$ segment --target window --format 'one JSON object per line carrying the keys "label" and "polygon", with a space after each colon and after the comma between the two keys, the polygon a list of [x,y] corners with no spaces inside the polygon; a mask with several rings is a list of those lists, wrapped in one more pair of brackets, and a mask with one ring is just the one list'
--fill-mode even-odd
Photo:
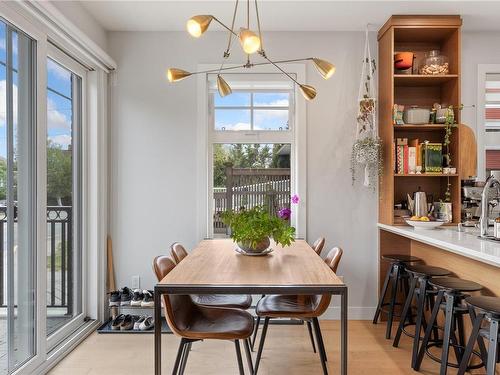
{"label": "window", "polygon": [[82,266],[81,231],[81,136],[83,104],[82,89],[85,72],[80,66],[66,56],[53,49],[47,61],[47,260],[47,308],[46,331],[49,338],[49,347],[55,345],[74,330],[74,326],[83,323],[82,308]]}
{"label": "window", "polygon": [[[298,192],[296,125],[297,109],[295,102],[295,86],[284,76],[277,74],[250,74],[225,74],[224,79],[232,86],[233,94],[221,98],[215,84],[216,76],[208,74],[208,92],[209,176],[208,236],[227,236],[227,230],[219,215],[226,210],[264,206],[274,215],[281,208],[290,207],[290,196]],[[298,226],[298,209],[291,217],[291,225]]]}
{"label": "window", "polygon": [[477,130],[476,134],[478,147],[478,166],[477,173],[479,179],[483,180],[488,177],[493,170],[500,170],[500,65],[490,64],[480,64],[478,67],[478,99],[477,122]]}

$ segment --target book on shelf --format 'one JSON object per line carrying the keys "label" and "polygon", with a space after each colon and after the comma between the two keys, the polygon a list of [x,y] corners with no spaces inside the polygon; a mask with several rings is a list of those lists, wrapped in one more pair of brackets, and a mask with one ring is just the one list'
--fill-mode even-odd
{"label": "book on shelf", "polygon": [[420,152],[421,146],[418,139],[397,138],[394,142],[393,147],[393,152],[395,164],[394,167],[394,173],[399,174],[415,174],[418,166],[422,166]]}

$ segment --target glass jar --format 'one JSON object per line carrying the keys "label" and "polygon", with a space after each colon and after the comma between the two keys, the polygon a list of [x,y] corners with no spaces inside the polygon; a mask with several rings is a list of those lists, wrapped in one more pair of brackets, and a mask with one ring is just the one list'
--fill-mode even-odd
{"label": "glass jar", "polygon": [[433,50],[426,53],[426,54],[422,64],[420,65],[419,73],[423,75],[445,75],[449,73],[449,67],[448,58],[445,56],[440,54],[440,50]]}

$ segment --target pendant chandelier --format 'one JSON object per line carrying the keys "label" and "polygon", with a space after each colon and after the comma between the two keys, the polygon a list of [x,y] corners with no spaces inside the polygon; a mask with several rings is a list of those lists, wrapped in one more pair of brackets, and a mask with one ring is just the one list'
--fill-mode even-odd
{"label": "pendant chandelier", "polygon": [[[245,68],[249,69],[255,66],[266,65],[272,65],[296,84],[297,84],[302,94],[307,100],[311,100],[315,98],[317,93],[315,88],[309,85],[300,83],[291,75],[277,64],[305,61],[311,61],[324,79],[328,79],[335,73],[335,66],[328,61],[314,57],[274,61],[268,57],[263,47],[263,42],[257,0],[254,0],[257,32],[250,30],[250,0],[246,1],[246,26],[240,28],[236,32],[235,25],[235,21],[238,8],[239,0],[236,0],[232,19],[231,28],[212,15],[197,15],[191,18],[187,22],[187,30],[191,36],[198,38],[202,36],[208,28],[211,22],[215,21],[227,30],[228,34],[228,42],[227,47],[223,54],[223,59],[220,68],[216,69],[194,72],[190,72],[176,68],[170,68],[166,71],[169,82],[176,82],[196,74],[213,73],[217,73],[217,88],[221,97],[227,96],[232,92],[231,88],[222,76],[222,72],[229,71],[234,69]],[[232,40],[237,37],[243,50],[247,55],[247,62],[242,65],[227,67],[223,66],[231,54]],[[251,61],[251,54],[256,54],[262,57],[265,61],[255,63]]]}

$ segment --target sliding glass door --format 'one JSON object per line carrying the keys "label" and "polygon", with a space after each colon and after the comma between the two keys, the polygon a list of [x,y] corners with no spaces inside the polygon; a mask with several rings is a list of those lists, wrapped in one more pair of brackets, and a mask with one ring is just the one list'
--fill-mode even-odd
{"label": "sliding glass door", "polygon": [[12,372],[35,355],[36,325],[35,313],[36,301],[36,205],[35,122],[36,42],[6,21],[0,19],[0,310],[0,373]]}
{"label": "sliding glass door", "polygon": [[54,49],[50,51],[47,61],[47,245],[47,302],[46,329],[49,349],[55,346],[83,323],[82,293],[83,289],[82,279],[81,206],[81,133],[83,98],[82,94],[85,71],[67,56]]}

